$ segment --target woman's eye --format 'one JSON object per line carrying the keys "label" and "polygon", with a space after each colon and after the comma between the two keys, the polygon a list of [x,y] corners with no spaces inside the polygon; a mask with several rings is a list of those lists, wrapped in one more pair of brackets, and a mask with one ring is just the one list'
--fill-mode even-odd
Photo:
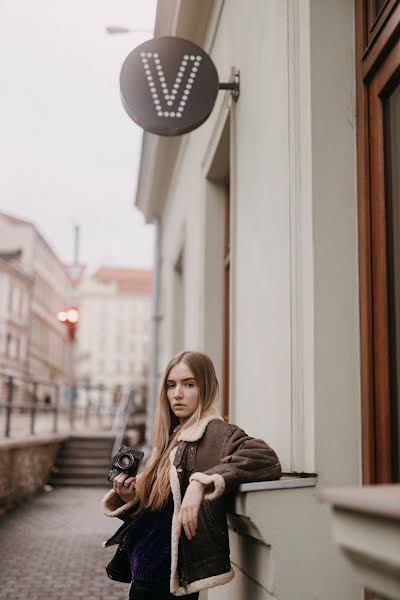
{"label": "woman's eye", "polygon": [[174,384],[167,384],[167,389],[172,389],[174,386]]}
{"label": "woman's eye", "polygon": [[187,385],[186,383],[187,387],[192,387],[195,385],[192,383],[187,383]]}

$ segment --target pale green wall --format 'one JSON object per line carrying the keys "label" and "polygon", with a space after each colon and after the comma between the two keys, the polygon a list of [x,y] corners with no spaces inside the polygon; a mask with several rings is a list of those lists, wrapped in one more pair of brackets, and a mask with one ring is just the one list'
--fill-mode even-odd
{"label": "pale green wall", "polygon": [[[315,489],[251,492],[236,509],[251,518],[262,534],[265,544],[239,538],[233,539],[232,553],[242,569],[229,585],[208,592],[208,600],[244,600],[275,597],[282,600],[361,600],[361,589],[352,582],[350,571],[331,540],[327,509],[319,504],[317,496],[320,487],[359,483],[361,468],[359,362],[356,165],[355,160],[355,85],[353,1],[347,0],[225,0],[211,52],[222,81],[228,80],[232,65],[241,69],[241,97],[231,110],[231,164],[233,240],[232,253],[232,323],[231,418],[253,435],[266,439],[277,451],[285,470],[318,471],[320,481]],[[222,215],[218,190],[205,178],[226,114],[226,94],[221,93],[209,121],[184,138],[162,219],[162,251],[160,371],[170,357],[173,341],[173,310],[172,269],[180,250],[184,248],[185,261],[184,294],[184,336],[186,348],[202,348],[215,358],[220,375],[221,285],[207,241],[214,245],[216,263],[222,250],[218,243]],[[250,551],[252,570],[242,562]],[[214,283],[207,277],[213,267]]]}

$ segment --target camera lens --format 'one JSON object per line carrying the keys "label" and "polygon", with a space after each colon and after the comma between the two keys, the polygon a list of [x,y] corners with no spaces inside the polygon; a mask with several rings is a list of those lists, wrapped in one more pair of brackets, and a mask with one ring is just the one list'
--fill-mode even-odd
{"label": "camera lens", "polygon": [[121,468],[126,469],[130,467],[133,463],[132,458],[129,454],[122,454],[119,458],[118,462],[121,467]]}

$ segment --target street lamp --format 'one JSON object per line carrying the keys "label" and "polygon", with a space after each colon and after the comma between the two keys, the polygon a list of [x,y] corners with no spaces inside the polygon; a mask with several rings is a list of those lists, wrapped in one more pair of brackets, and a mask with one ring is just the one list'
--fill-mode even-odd
{"label": "street lamp", "polygon": [[79,320],[79,311],[75,308],[70,308],[65,311],[58,312],[57,319],[60,321],[65,323],[67,327],[70,340],[74,342],[77,324]]}

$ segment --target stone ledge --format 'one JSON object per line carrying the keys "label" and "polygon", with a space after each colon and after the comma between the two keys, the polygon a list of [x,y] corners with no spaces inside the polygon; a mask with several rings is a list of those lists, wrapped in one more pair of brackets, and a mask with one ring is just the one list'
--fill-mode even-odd
{"label": "stone ledge", "polygon": [[252,494],[256,492],[262,492],[267,493],[279,490],[314,488],[318,480],[318,476],[314,475],[313,476],[303,477],[284,475],[278,480],[248,483],[240,485],[237,493],[232,499],[231,505],[228,508],[228,524],[230,529],[242,536],[254,539],[263,544],[269,545],[264,538],[258,526],[252,519],[252,514],[248,512],[248,504],[252,498]]}
{"label": "stone ledge", "polygon": [[322,501],[326,502],[336,509],[342,509],[352,512],[366,514],[372,516],[385,518],[400,521],[400,485],[381,485],[366,486],[355,488],[338,488],[325,490],[320,493],[320,497]]}
{"label": "stone ledge", "polygon": [[4,450],[21,448],[25,448],[29,446],[40,446],[49,444],[58,443],[62,442],[71,436],[68,434],[46,434],[42,435],[36,435],[28,436],[21,438],[13,439],[9,438],[0,440],[0,451]]}
{"label": "stone ledge", "polygon": [[57,452],[63,441],[68,436],[53,434],[48,434],[0,441],[0,516],[12,508],[41,491],[47,482],[56,457]]}
{"label": "stone ledge", "polygon": [[320,493],[320,499],[331,506],[332,514],[333,538],[353,568],[355,578],[365,587],[382,597],[390,599],[400,598],[400,485],[379,485],[354,488],[338,488],[324,491]]}
{"label": "stone ledge", "polygon": [[278,480],[259,482],[248,483],[240,485],[238,491],[240,493],[254,492],[259,491],[281,489],[287,489],[311,487],[315,487],[318,480],[318,476],[302,477],[283,476]]}

